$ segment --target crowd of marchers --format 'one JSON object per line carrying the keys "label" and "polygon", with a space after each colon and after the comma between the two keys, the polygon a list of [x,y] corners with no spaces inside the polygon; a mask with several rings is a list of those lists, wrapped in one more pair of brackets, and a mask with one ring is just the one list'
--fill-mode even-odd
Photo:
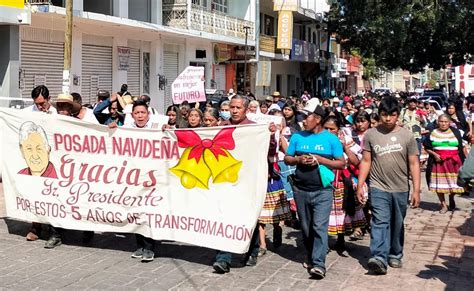
{"label": "crowd of marchers", "polygon": [[[159,125],[154,117],[159,115],[158,111],[150,106],[151,97],[144,95],[133,98],[125,83],[120,91],[112,94],[104,90],[97,91],[97,103],[83,105],[80,93],[60,94],[52,103],[47,87],[42,85],[34,88],[31,94],[34,104],[25,110],[59,114],[110,127],[177,129],[222,126],[231,126],[255,123],[247,118],[248,112],[256,115],[265,114],[281,117],[281,123],[270,123],[268,127],[270,138],[268,157],[268,177],[265,201],[256,225],[245,260],[246,266],[256,266],[258,258],[265,255],[270,241],[272,250],[282,247],[282,227],[300,228],[307,254],[306,259],[302,264],[312,278],[323,279],[326,274],[326,256],[331,247],[343,256],[346,239],[355,240],[370,239],[371,256],[367,267],[374,274],[386,274],[388,267],[399,268],[403,267],[404,222],[408,207],[419,207],[421,174],[424,169],[429,190],[439,197],[441,214],[455,210],[456,194],[467,195],[474,166],[471,159],[466,157],[469,153],[474,112],[474,97],[453,94],[444,112],[436,111],[432,104],[407,95],[378,95],[369,93],[362,96],[342,95],[328,99],[313,97],[305,90],[304,95],[284,97],[278,91],[264,98],[257,98],[249,92],[235,95],[232,90],[218,102],[185,103],[168,107],[165,112],[169,122]],[[154,258],[155,242],[152,238],[136,234],[137,249],[131,256],[147,263]],[[229,272],[232,264],[232,253],[218,250],[212,270],[221,274]],[[62,244],[64,232],[60,227],[48,226],[45,248],[53,248]],[[33,222],[26,238],[34,242],[42,236],[43,225]],[[92,243],[94,232],[86,231],[83,238],[85,243]],[[266,228],[271,223],[273,232],[271,240],[267,239]],[[42,177],[47,172],[46,168],[33,173]],[[334,245],[329,246],[329,237],[334,237]],[[448,193],[448,204],[444,198]]]}

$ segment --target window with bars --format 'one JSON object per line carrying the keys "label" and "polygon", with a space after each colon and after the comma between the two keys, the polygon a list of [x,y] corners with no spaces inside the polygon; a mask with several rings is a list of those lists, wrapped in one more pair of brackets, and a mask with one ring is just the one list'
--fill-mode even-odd
{"label": "window with bars", "polygon": [[143,78],[142,89],[143,93],[150,93],[150,53],[148,52],[144,52],[143,55]]}
{"label": "window with bars", "polygon": [[207,7],[207,0],[192,0],[192,4],[199,5],[197,6]]}
{"label": "window with bars", "polygon": [[223,13],[228,13],[228,0],[212,0],[212,10],[219,11]]}

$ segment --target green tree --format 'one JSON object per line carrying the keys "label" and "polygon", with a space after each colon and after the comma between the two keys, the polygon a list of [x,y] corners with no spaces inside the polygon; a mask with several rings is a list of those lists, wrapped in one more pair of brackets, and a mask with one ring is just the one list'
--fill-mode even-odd
{"label": "green tree", "polygon": [[458,65],[467,62],[474,53],[474,46],[472,42],[474,38],[474,0],[341,0],[333,2],[329,15],[329,29],[331,33],[335,33],[343,46],[346,50],[357,49],[363,58],[373,59],[376,67],[382,67],[389,70],[400,68],[415,72],[421,71],[427,65],[435,69],[443,68],[448,64]]}

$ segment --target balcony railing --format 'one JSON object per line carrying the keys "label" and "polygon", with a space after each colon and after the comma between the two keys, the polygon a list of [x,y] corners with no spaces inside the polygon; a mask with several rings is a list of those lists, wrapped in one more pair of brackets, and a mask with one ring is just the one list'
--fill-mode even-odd
{"label": "balcony railing", "polygon": [[276,44],[277,46],[277,41],[275,36],[269,36],[260,34],[260,50],[266,52],[277,54],[282,54],[281,49],[277,49]]}
{"label": "balcony railing", "polygon": [[190,13],[190,24],[187,19],[189,11],[187,7],[186,0],[163,0],[163,24],[168,26],[186,29],[190,29],[199,31],[212,33],[221,35],[235,37],[243,39],[245,38],[245,26],[251,27],[248,31],[248,39],[254,39],[254,24],[255,23],[227,15],[218,11],[210,11],[204,7],[193,4]]}
{"label": "balcony railing", "polygon": [[47,0],[25,0],[25,4],[38,5],[47,5],[51,4],[51,1]]}

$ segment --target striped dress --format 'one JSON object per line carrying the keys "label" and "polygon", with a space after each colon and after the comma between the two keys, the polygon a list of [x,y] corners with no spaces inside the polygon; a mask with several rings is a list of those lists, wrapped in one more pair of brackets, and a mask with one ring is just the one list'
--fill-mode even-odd
{"label": "striped dress", "polygon": [[457,178],[459,170],[462,165],[462,162],[458,152],[459,141],[458,140],[451,129],[443,131],[436,129],[431,133],[430,140],[433,147],[433,151],[441,156],[441,161],[433,164],[430,183],[429,186],[430,191],[437,193],[463,193],[465,190],[457,185]]}

